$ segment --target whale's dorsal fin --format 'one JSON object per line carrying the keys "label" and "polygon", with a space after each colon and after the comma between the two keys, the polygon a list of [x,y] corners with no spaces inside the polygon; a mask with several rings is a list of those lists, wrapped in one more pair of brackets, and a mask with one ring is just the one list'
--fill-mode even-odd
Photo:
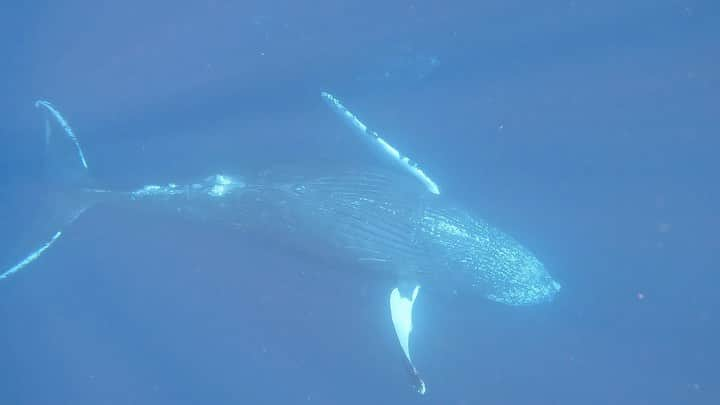
{"label": "whale's dorsal fin", "polygon": [[391,315],[396,335],[404,353],[410,371],[417,389],[420,394],[425,394],[426,390],[426,386],[415,367],[410,354],[409,341],[413,326],[412,321],[412,309],[420,289],[420,285],[415,285],[409,297],[406,293],[401,292],[399,288],[394,288],[390,295],[390,303]]}
{"label": "whale's dorsal fin", "polygon": [[414,162],[407,156],[394,147],[377,133],[369,128],[350,111],[335,97],[331,94],[323,91],[321,95],[328,103],[340,116],[344,120],[366,140],[390,158],[404,170],[422,182],[428,191],[439,196],[440,192],[438,185]]}

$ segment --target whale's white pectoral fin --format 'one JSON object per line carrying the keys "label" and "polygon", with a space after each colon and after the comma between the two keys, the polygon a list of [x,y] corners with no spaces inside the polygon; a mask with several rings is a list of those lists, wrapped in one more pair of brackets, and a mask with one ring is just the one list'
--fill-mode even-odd
{"label": "whale's white pectoral fin", "polygon": [[359,133],[363,138],[392,159],[406,171],[423,183],[427,190],[434,194],[439,195],[440,191],[438,185],[414,162],[406,155],[402,154],[399,150],[394,147],[376,132],[369,128],[340,102],[338,99],[331,94],[323,91],[321,95],[335,111]]}
{"label": "whale's white pectoral fin", "polygon": [[403,296],[398,288],[393,289],[390,295],[390,303],[391,315],[395,331],[408,363],[409,368],[415,381],[417,390],[421,394],[425,394],[426,390],[425,384],[419,375],[412,361],[409,348],[409,339],[413,328],[412,321],[412,311],[415,300],[419,292],[420,286],[416,285],[413,290],[411,297],[407,297]]}

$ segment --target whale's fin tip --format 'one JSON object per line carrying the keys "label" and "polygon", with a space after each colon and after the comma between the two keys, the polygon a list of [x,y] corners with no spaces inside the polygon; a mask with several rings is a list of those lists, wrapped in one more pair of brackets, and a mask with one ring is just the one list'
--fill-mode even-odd
{"label": "whale's fin tip", "polygon": [[18,272],[24,269],[28,265],[33,262],[37,259],[59,239],[62,234],[62,231],[57,231],[51,238],[16,264],[11,267],[0,274],[0,280],[5,279]]}
{"label": "whale's fin tip", "polygon": [[413,378],[415,387],[419,393],[424,395],[426,392],[426,384],[420,376],[412,360],[409,345],[409,339],[413,328],[412,317],[413,306],[420,289],[420,285],[415,285],[411,294],[403,294],[398,287],[393,289],[390,295],[390,303],[391,315],[396,335],[404,353],[411,376]]}
{"label": "whale's fin tip", "polygon": [[[36,100],[35,106],[42,109],[46,112],[45,125],[45,133],[48,170],[50,174],[50,180],[63,185],[86,186],[90,181],[87,161],[81,145],[70,124],[53,104],[45,100]],[[55,136],[54,131],[58,126],[64,136]]]}

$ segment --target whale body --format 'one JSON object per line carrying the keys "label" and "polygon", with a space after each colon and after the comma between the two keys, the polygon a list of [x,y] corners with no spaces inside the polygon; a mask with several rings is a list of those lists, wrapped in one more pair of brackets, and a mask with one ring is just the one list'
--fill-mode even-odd
{"label": "whale body", "polygon": [[[393,159],[400,171],[364,169],[325,173],[303,173],[303,169],[267,171],[252,176],[223,173],[203,176],[192,182],[145,185],[135,190],[121,191],[96,188],[89,175],[87,161],[77,138],[68,123],[55,107],[43,100],[36,104],[48,113],[46,136],[50,160],[55,163],[50,185],[54,196],[62,196],[63,211],[49,224],[58,228],[46,242],[16,264],[0,274],[0,279],[7,278],[25,268],[55,243],[70,224],[87,209],[99,203],[108,202],[132,206],[148,206],[196,220],[229,227],[250,234],[281,235],[299,248],[389,276],[398,282],[388,297],[394,328],[416,388],[422,394],[427,389],[410,357],[409,340],[412,329],[412,309],[421,285],[439,285],[470,292],[499,303],[510,305],[527,305],[550,301],[560,289],[560,284],[555,281],[535,255],[510,236],[443,198],[436,183],[414,163],[365,125],[330,94],[322,93],[323,98],[361,135]],[[59,138],[52,135],[52,126],[60,127],[64,136]]]}
{"label": "whale body", "polygon": [[128,193],[115,193],[114,198],[149,205],[190,218],[232,227],[247,232],[281,235],[306,249],[321,255],[354,262],[374,271],[383,272],[398,279],[416,281],[423,284],[438,282],[456,289],[471,290],[493,301],[511,305],[527,305],[549,300],[560,287],[530,251],[506,234],[418,186],[390,173],[367,170],[345,172],[332,175],[295,175],[266,172],[251,178],[217,174],[189,184],[149,185]]}

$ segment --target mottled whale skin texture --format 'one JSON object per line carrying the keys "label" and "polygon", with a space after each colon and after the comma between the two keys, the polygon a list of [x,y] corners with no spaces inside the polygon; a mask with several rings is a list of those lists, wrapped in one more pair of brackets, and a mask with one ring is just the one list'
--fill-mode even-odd
{"label": "mottled whale skin texture", "polygon": [[183,216],[232,227],[245,232],[280,235],[315,253],[357,263],[365,268],[387,273],[398,280],[446,285],[457,290],[473,290],[494,301],[510,305],[525,305],[546,301],[552,298],[560,288],[533,254],[509,236],[462,210],[447,205],[445,198],[429,193],[410,178],[377,171],[347,171],[332,175],[281,175],[269,171],[252,178],[218,174],[190,184],[149,185],[128,193],[113,192],[114,200],[123,200],[179,213]]}

